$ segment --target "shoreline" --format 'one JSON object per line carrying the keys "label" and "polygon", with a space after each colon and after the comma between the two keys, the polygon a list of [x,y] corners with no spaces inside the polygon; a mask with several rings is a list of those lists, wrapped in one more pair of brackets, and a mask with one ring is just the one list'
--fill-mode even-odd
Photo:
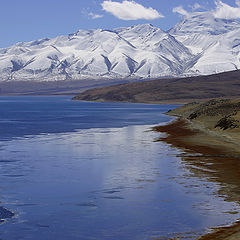
{"label": "shoreline", "polygon": [[[153,130],[159,132],[163,132],[169,135],[160,139],[176,147],[183,149],[188,152],[193,152],[192,151],[203,154],[208,153],[216,153],[218,150],[218,155],[231,156],[240,158],[240,143],[238,144],[235,140],[230,134],[226,133],[223,134],[216,131],[210,130],[206,128],[203,124],[196,123],[189,120],[183,117],[174,116],[176,117],[177,118],[164,125],[154,127]],[[171,115],[169,116],[173,116],[175,115]]]}
{"label": "shoreline", "polygon": [[[183,117],[180,117],[176,114],[169,114],[169,115],[178,117],[165,125],[159,126],[152,128],[156,131],[161,132],[168,134],[166,135],[168,136],[159,138],[159,141],[163,141],[175,147],[182,149],[186,154],[193,155],[193,153],[199,153],[205,156],[210,156],[216,158],[224,157],[231,161],[235,162],[238,157],[240,161],[240,144],[235,144],[227,134],[223,135],[215,132],[207,130],[203,125],[195,123]],[[196,239],[201,240],[233,240],[240,239],[240,222],[238,221],[230,226],[214,228],[208,228],[214,230],[214,232],[205,235]],[[230,197],[230,201],[240,201],[239,197],[238,192],[232,197]],[[226,163],[222,169],[224,172],[228,164],[230,163]],[[231,173],[232,167],[226,171]],[[230,192],[224,192],[224,194],[229,194]],[[187,155],[183,158],[187,158],[190,156]],[[222,179],[223,183],[227,179]],[[148,103],[138,103],[141,104],[150,104]],[[157,103],[149,103],[152,104],[159,104]],[[238,185],[240,187],[240,181]]]}
{"label": "shoreline", "polygon": [[[222,195],[226,195],[226,201],[240,202],[240,192],[236,190],[240,188],[240,170],[236,167],[240,165],[240,144],[236,144],[231,137],[226,134],[222,135],[209,130],[203,125],[190,121],[184,117],[173,114],[168,114],[177,117],[177,118],[164,125],[154,127],[153,130],[159,132],[167,134],[156,141],[163,141],[172,146],[182,150],[186,153],[181,157],[189,163],[200,168],[202,171],[206,170],[205,174],[209,174],[209,177],[218,183],[222,183],[225,187],[221,186],[218,193]],[[209,227],[209,229],[213,231],[198,238],[195,240],[235,240],[240,239],[240,221],[237,221],[229,226],[221,227]],[[207,159],[205,163],[196,158],[194,160],[194,154],[199,154]],[[212,172],[217,172],[213,174]]]}

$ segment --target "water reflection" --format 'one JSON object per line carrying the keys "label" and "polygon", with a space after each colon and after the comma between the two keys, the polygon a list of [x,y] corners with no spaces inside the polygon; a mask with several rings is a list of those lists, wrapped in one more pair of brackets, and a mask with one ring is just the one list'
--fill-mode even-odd
{"label": "water reflection", "polygon": [[84,129],[71,133],[46,134],[13,140],[2,145],[0,160],[0,178],[1,196],[6,207],[14,210],[19,216],[0,226],[2,239],[82,239],[122,239],[126,240],[143,239],[159,239],[169,237],[187,237],[184,239],[192,239],[202,233],[206,227],[222,223],[233,219],[232,214],[224,214],[232,209],[232,205],[213,193],[219,189],[215,181],[209,181],[208,177],[198,176],[187,158],[183,163],[178,155],[182,153],[163,142],[153,142],[160,134],[148,130],[153,126],[146,126],[131,126],[120,128]]}
{"label": "water reflection", "polygon": [[240,203],[240,188],[239,190],[240,182],[240,158],[232,156],[211,156],[201,155],[197,156],[186,154],[181,157],[184,162],[184,164],[189,170],[192,174],[192,176],[202,178],[207,178],[210,182],[214,182],[218,184],[219,188],[217,190],[215,194],[223,197],[227,201],[232,201]]}
{"label": "water reflection", "polygon": [[75,101],[71,101],[71,97],[54,97],[44,96],[38,97],[34,96],[20,97],[4,97],[0,96],[0,139],[1,141],[14,139],[18,137],[25,137],[31,135],[36,135],[50,133],[66,133],[73,132],[77,129],[104,128],[109,127],[122,127],[130,125],[150,124],[157,123],[162,120],[166,121],[170,118],[161,114],[170,108],[175,106],[163,105],[128,104],[126,103],[96,103]]}
{"label": "water reflection", "polygon": [[[192,142],[187,138],[193,136],[197,137],[199,133],[186,128],[186,123],[181,120],[177,120],[166,126],[157,127],[157,130],[168,134],[161,137],[156,140],[164,142],[177,149],[182,149],[182,153],[177,156],[181,158],[182,167],[187,172],[183,175],[185,179],[191,179],[192,183],[191,185],[186,185],[187,193],[197,193],[200,191],[205,191],[205,194],[210,197],[204,201],[197,202],[192,206],[201,211],[205,216],[214,215],[218,216],[220,221],[215,223],[206,218],[206,221],[210,227],[228,225],[239,219],[240,213],[239,209],[240,199],[240,193],[239,189],[240,183],[240,157],[237,155],[233,155],[225,149],[221,149],[221,147],[213,147],[202,145],[196,142]],[[176,180],[181,184],[181,177],[177,177]],[[215,200],[217,198],[223,199],[221,202]],[[201,137],[203,138],[203,133],[201,133]],[[188,141],[182,141],[184,139]]]}

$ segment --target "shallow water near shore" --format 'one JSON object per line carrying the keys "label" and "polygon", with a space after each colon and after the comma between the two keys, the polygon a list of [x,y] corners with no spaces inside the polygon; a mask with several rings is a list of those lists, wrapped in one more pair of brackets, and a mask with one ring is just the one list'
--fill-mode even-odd
{"label": "shallow water near shore", "polygon": [[194,165],[181,158],[182,152],[165,143],[155,141],[161,134],[150,130],[153,126],[166,123],[172,119],[162,113],[176,106],[170,105],[154,105],[118,103],[94,103],[70,101],[69,97],[0,97],[0,196],[1,206],[14,212],[16,216],[8,219],[5,223],[0,225],[0,239],[82,239],[103,239],[134,240],[178,238],[193,239],[207,231],[208,227],[228,224],[239,218],[239,204],[229,201],[225,201],[225,196],[217,194],[220,188],[218,183],[209,179],[209,175],[194,174]]}

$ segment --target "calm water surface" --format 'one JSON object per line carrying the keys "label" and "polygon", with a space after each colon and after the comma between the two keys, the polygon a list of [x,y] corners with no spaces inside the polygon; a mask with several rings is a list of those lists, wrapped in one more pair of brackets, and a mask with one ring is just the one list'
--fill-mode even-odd
{"label": "calm water surface", "polygon": [[185,162],[178,156],[181,152],[161,142],[153,141],[159,137],[159,133],[150,131],[151,127],[169,121],[170,117],[163,115],[167,110],[176,106],[162,105],[127,104],[73,102],[67,97],[0,97],[0,194],[1,206],[13,211],[17,215],[0,225],[0,239],[26,239],[43,240],[49,239],[85,240],[89,239],[108,240],[130,240],[163,239],[174,237],[192,239],[205,231],[207,227],[229,223],[238,218],[239,214],[229,214],[238,208],[237,204],[224,201],[224,197],[215,194],[219,187],[217,183],[209,181],[207,177],[200,177],[193,174]]}

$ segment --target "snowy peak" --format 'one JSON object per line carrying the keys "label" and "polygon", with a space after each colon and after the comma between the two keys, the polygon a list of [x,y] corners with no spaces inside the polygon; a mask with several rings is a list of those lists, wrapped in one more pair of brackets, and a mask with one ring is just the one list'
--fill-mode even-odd
{"label": "snowy peak", "polygon": [[180,34],[190,34],[196,33],[207,34],[218,35],[223,34],[227,32],[235,30],[240,28],[240,24],[238,21],[234,20],[228,20],[215,18],[213,14],[210,12],[198,12],[187,15],[180,23],[179,23],[172,29],[168,32],[173,35]]}
{"label": "snowy peak", "polygon": [[235,20],[228,20],[216,18],[214,16],[211,12],[197,12],[199,13],[194,13],[187,16],[169,32],[171,34],[180,42],[190,50],[192,54],[199,56],[193,67],[187,71],[190,74],[212,74],[227,71],[235,70],[240,68],[240,49],[239,45],[240,23]]}
{"label": "snowy peak", "polygon": [[186,17],[169,32],[165,32],[159,28],[155,27],[150,24],[142,24],[130,27],[126,27],[110,30],[106,29],[86,30],[80,30],[67,36],[60,36],[50,39],[42,39],[25,43],[19,43],[11,47],[0,49],[0,80],[25,80],[46,81],[73,79],[108,78],[149,78],[208,74],[239,69],[240,65],[240,23],[236,21],[219,19],[214,18],[212,13],[201,13],[192,13]]}
{"label": "snowy peak", "polygon": [[194,57],[187,48],[180,43],[173,37],[160,29],[149,24],[144,24],[131,27],[111,30],[102,29],[92,30],[80,30],[67,36],[61,36],[51,39],[44,39],[13,46],[7,49],[0,50],[0,65],[1,79],[6,80],[30,79],[30,78],[55,80],[58,79],[76,79],[88,77],[129,77],[140,78],[164,76],[173,76],[177,74],[181,74],[186,67],[186,62],[191,61]]}
{"label": "snowy peak", "polygon": [[114,31],[122,37],[131,42],[133,42],[138,45],[138,43],[143,43],[149,41],[160,41],[158,40],[167,34],[159,28],[155,27],[150,24],[141,24],[139,25],[133,26],[131,27],[114,29]]}
{"label": "snowy peak", "polygon": [[119,28],[114,29],[115,32],[122,34],[127,33],[127,32],[135,35],[145,35],[150,33],[159,32],[165,33],[161,29],[153,26],[154,25],[148,24],[141,24],[133,26],[129,27],[125,27]]}

